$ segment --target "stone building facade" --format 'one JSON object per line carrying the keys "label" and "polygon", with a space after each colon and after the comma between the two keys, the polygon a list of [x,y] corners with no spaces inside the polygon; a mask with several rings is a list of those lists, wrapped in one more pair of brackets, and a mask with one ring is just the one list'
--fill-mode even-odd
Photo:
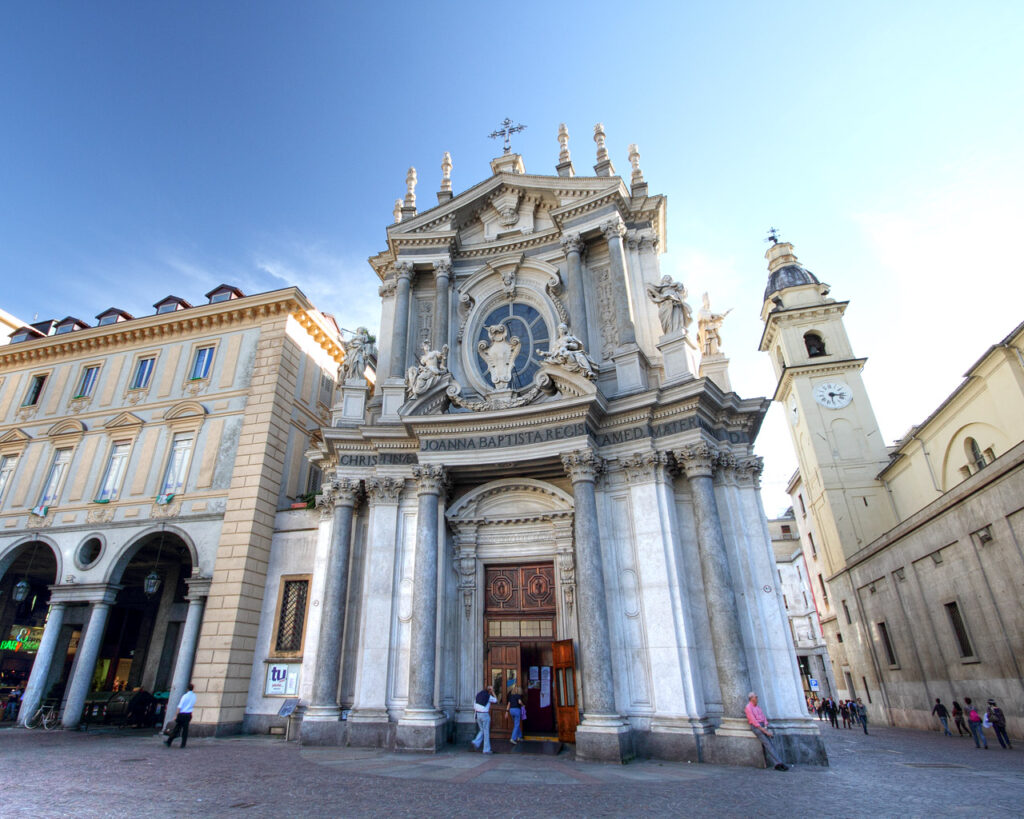
{"label": "stone building facade", "polygon": [[855,357],[841,318],[848,304],[829,298],[829,288],[798,263],[790,243],[777,243],[768,250],[769,276],[762,317],[766,325],[760,348],[771,355],[779,381],[775,399],[786,405],[800,470],[789,485],[808,563],[819,567],[812,583],[841,697],[863,698],[874,718],[905,726],[935,728],[930,711],[934,700],[995,699],[1007,714],[1009,733],[1022,736],[1024,622],[1019,602],[1024,588],[1024,484],[1024,324],[988,349],[968,372],[963,382],[931,415],[890,448],[885,446],[860,374],[866,360]]}
{"label": "stone building facade", "polygon": [[23,719],[48,695],[60,697],[65,727],[77,726],[91,692],[122,686],[169,692],[171,709],[191,678],[199,695],[194,731],[236,730],[242,724],[275,513],[318,485],[317,470],[303,459],[314,431],[328,420],[343,350],[338,327],[295,287],[246,297],[234,287],[220,286],[198,307],[172,295],[155,304],[155,314],[137,318],[113,308],[98,316],[94,327],[73,317],[16,328],[9,345],[0,347],[0,629],[28,636],[35,654],[4,651],[0,661],[9,682],[27,681]]}
{"label": "stone building facade", "polygon": [[808,564],[795,517],[791,509],[786,517],[768,520],[777,569],[779,585],[797,658],[805,698],[816,700],[828,697],[838,698],[838,693],[811,584],[813,564]]}
{"label": "stone building facade", "polygon": [[[699,362],[695,339],[711,331],[692,315],[683,286],[660,274],[659,255],[666,243],[666,199],[649,193],[633,145],[629,181],[616,175],[598,125],[593,175],[576,176],[564,128],[556,175],[528,175],[521,156],[508,152],[492,161],[490,177],[453,195],[446,156],[436,206],[417,208],[413,169],[382,252],[370,259],[383,298],[376,385],[372,392],[359,367],[349,368],[331,419],[309,454],[325,473],[319,521],[275,534],[246,720],[253,731],[282,722],[277,710],[288,683],[302,704],[301,740],[433,751],[449,740],[466,741],[474,733],[473,699],[484,683],[494,684],[500,700],[493,733],[508,734],[500,712],[513,682],[526,692],[530,730],[539,740],[574,741],[579,759],[624,760],[634,755],[763,765],[761,750],[742,716],[749,689],[757,690],[793,761],[824,762],[817,726],[808,721],[758,488],[760,462],[752,448],[768,402],[731,392],[718,334],[707,340],[710,361]],[[287,583],[305,581],[310,601],[299,651],[279,650]],[[360,356],[366,336],[347,355]],[[275,675],[263,676],[261,658]]]}

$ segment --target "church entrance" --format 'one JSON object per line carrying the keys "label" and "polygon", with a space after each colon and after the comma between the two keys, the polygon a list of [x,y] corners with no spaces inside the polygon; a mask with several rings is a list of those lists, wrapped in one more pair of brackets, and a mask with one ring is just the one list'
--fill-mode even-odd
{"label": "church entrance", "polygon": [[557,634],[556,623],[554,569],[552,562],[507,566],[490,565],[485,567],[484,657],[486,678],[494,687],[497,705],[492,706],[492,736],[502,738],[510,737],[514,722],[506,711],[509,693],[517,685],[527,709],[527,719],[523,726],[523,735],[531,737],[553,737],[557,735],[553,688],[554,665],[553,644]]}

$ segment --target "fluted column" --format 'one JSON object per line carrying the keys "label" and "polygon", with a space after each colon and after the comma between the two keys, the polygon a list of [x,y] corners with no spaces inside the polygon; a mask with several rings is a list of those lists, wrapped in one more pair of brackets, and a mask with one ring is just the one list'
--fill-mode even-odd
{"label": "fluted column", "polygon": [[92,602],[90,615],[85,634],[78,647],[79,657],[75,668],[75,672],[68,686],[68,690],[62,722],[65,729],[76,729],[81,720],[84,704],[89,691],[99,652],[102,645],[110,609],[120,587],[111,587],[101,600]]}
{"label": "fluted column", "polygon": [[176,713],[177,705],[187,688],[191,678],[204,610],[212,579],[197,577],[186,578],[188,607],[177,654],[165,713],[168,717]]}
{"label": "fluted column", "polygon": [[440,349],[449,342],[450,283],[451,263],[447,261],[439,261],[434,264],[435,272],[435,306],[434,349]]}
{"label": "fluted column", "polygon": [[333,516],[331,547],[328,556],[321,612],[321,618],[310,704],[305,713],[304,720],[338,720],[342,711],[337,701],[344,630],[350,548],[354,510],[361,496],[360,481],[344,478],[333,481],[318,498],[318,506],[323,516]]}
{"label": "fluted column", "polygon": [[581,257],[585,244],[579,234],[571,234],[562,237],[561,244],[567,259],[567,280],[569,295],[569,322],[574,334],[584,342],[585,346],[589,349],[589,340]]}
{"label": "fluted column", "polygon": [[742,718],[750,685],[750,681],[732,576],[713,485],[713,472],[718,452],[702,442],[676,451],[676,459],[685,472],[692,495],[702,576],[725,718]]}
{"label": "fluted column", "polygon": [[630,315],[629,302],[629,294],[626,281],[626,268],[623,244],[623,237],[627,230],[621,219],[617,218],[602,223],[601,229],[607,241],[610,260],[610,273],[614,294],[616,324],[619,332],[620,346],[636,345],[635,329]]}
{"label": "fluted column", "polygon": [[435,715],[434,698],[436,658],[438,555],[438,519],[439,497],[446,489],[447,479],[445,468],[439,465],[419,465],[412,469],[418,484],[418,506],[413,595],[413,611],[410,648],[409,694],[405,717],[409,718],[412,712],[428,715]]}
{"label": "fluted column", "polygon": [[563,465],[572,482],[574,502],[574,529],[576,553],[576,586],[583,690],[584,722],[597,717],[616,717],[610,645],[610,635],[605,594],[605,582],[602,562],[600,534],[596,503],[595,482],[601,461],[589,450],[578,450],[562,456]]}
{"label": "fluted column", "polygon": [[23,726],[28,719],[34,714],[46,693],[44,689],[47,682],[64,620],[65,604],[61,602],[55,602],[50,605],[43,635],[32,668],[29,680],[23,695],[19,712],[18,723]]}
{"label": "fluted column", "polygon": [[390,368],[390,377],[395,378],[404,378],[405,373],[409,320],[410,287],[413,274],[413,265],[409,262],[403,262],[396,265],[396,298],[395,305]]}

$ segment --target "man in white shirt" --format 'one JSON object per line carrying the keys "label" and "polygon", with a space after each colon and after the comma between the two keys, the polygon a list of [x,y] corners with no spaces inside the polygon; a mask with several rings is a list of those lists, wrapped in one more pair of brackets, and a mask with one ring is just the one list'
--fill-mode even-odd
{"label": "man in white shirt", "polygon": [[181,746],[183,750],[186,746],[193,709],[196,701],[193,684],[189,682],[187,691],[181,698],[178,704],[175,719],[175,727],[165,743],[169,749],[174,739],[181,735]]}
{"label": "man in white shirt", "polygon": [[475,748],[479,749],[482,741],[484,754],[492,754],[489,735],[490,727],[490,705],[497,702],[492,685],[488,685],[475,696],[474,710],[478,727],[478,733],[472,742]]}

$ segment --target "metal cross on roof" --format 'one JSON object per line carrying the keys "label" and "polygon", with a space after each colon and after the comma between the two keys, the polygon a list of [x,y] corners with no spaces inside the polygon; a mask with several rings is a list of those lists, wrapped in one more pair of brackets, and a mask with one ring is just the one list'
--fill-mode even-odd
{"label": "metal cross on roof", "polygon": [[779,241],[779,232],[777,228],[771,227],[768,231],[767,238],[764,240],[773,244],[777,244]]}
{"label": "metal cross on roof", "polygon": [[504,147],[503,154],[509,154],[511,149],[510,140],[512,134],[525,130],[527,126],[520,124],[513,125],[512,119],[505,118],[501,124],[501,128],[489,134],[489,138],[497,138],[502,137],[504,141]]}

